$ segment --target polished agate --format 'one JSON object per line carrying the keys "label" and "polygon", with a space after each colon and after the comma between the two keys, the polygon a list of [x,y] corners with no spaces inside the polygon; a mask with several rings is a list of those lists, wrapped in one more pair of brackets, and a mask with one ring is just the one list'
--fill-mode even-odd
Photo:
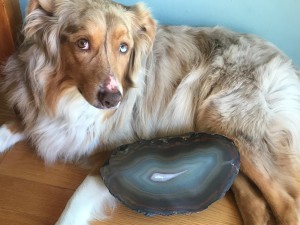
{"label": "polished agate", "polygon": [[139,212],[149,216],[158,214],[161,215],[184,214],[196,212],[206,209],[211,204],[224,196],[231,186],[239,171],[239,154],[233,142],[222,136],[203,133],[192,133],[182,136],[157,139],[147,141],[143,140],[132,144],[122,146],[116,149],[111,156],[107,164],[101,170],[101,175],[105,184],[113,195],[128,207]]}

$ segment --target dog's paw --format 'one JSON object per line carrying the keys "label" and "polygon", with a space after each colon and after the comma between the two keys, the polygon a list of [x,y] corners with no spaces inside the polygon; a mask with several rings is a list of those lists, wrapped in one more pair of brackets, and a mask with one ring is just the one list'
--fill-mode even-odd
{"label": "dog's paw", "polygon": [[4,152],[10,148],[15,144],[20,141],[24,139],[24,135],[21,133],[11,131],[9,125],[5,124],[1,126],[0,127],[0,154]]}
{"label": "dog's paw", "polygon": [[116,205],[116,199],[112,196],[104,185],[99,176],[88,176],[79,187],[69,201],[62,214],[59,219],[55,225],[87,225],[94,220],[103,220],[107,219],[114,209]]}

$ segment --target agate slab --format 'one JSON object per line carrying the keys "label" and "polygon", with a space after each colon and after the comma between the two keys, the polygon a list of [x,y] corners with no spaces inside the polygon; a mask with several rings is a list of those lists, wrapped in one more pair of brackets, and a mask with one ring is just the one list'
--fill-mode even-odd
{"label": "agate slab", "polygon": [[157,139],[147,141],[143,140],[132,144],[122,146],[116,149],[112,154],[107,164],[101,170],[101,175],[110,192],[118,199],[127,206],[132,209],[149,216],[158,215],[186,214],[200,211],[205,209],[211,204],[224,196],[231,186],[238,173],[240,164],[240,158],[236,147],[230,140],[222,136],[203,133],[192,133],[182,136]]}

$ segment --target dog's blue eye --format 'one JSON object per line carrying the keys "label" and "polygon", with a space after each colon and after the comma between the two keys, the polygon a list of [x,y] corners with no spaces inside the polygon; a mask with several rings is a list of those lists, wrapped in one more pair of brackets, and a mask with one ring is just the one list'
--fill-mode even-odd
{"label": "dog's blue eye", "polygon": [[88,50],[90,47],[89,41],[86,39],[81,39],[77,41],[77,45],[80,49],[84,50]]}
{"label": "dog's blue eye", "polygon": [[128,49],[128,45],[125,43],[121,43],[119,49],[120,52],[124,54],[125,53],[127,53]]}

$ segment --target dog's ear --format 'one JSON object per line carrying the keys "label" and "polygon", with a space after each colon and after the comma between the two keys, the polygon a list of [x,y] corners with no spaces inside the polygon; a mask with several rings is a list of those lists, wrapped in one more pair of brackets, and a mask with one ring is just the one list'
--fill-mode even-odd
{"label": "dog's ear", "polygon": [[139,3],[135,5],[127,8],[130,15],[130,19],[132,24],[134,44],[133,50],[131,55],[129,71],[129,76],[134,82],[136,73],[140,68],[142,62],[143,56],[146,56],[152,48],[156,33],[156,21],[152,17],[151,13],[147,7],[143,3]]}
{"label": "dog's ear", "polygon": [[29,14],[36,9],[40,8],[49,13],[52,13],[54,8],[54,4],[53,0],[30,0],[28,3],[27,11],[27,15]]}
{"label": "dog's ear", "polygon": [[155,37],[156,31],[156,23],[154,19],[152,17],[151,13],[147,7],[143,4],[139,3],[129,8],[129,10],[132,14],[134,34],[135,41],[137,45],[142,45],[144,51],[146,52],[151,49]]}
{"label": "dog's ear", "polygon": [[[53,24],[54,22],[55,24],[55,19],[53,15],[54,9],[54,0],[29,0],[28,5],[27,12],[27,16],[25,20],[24,32],[25,38],[37,37],[41,39],[41,35],[45,37],[45,33],[46,33],[50,31],[50,26],[52,30]],[[46,26],[49,29],[45,30]]]}
{"label": "dog's ear", "polygon": [[30,44],[35,46],[37,51],[43,51],[46,58],[53,62],[58,55],[59,33],[58,18],[54,14],[55,7],[54,0],[30,0],[28,5],[27,14],[24,25],[23,30],[24,39],[25,39],[24,43]]}

